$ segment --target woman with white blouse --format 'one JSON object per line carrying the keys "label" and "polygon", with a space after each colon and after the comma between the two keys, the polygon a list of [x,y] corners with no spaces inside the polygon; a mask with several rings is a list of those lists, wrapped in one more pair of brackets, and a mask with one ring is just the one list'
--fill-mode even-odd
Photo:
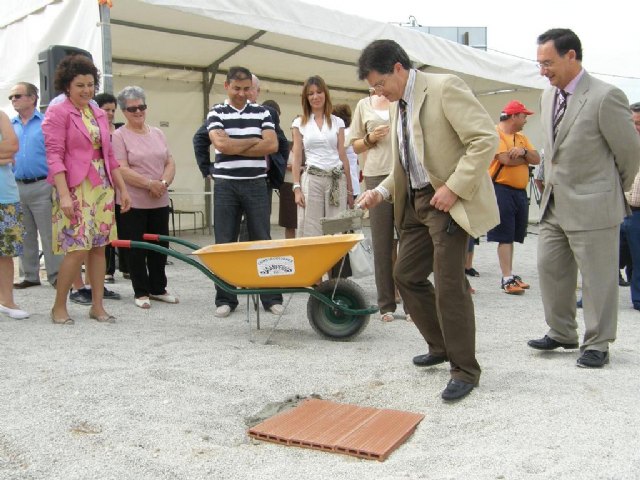
{"label": "woman with white blouse", "polygon": [[[301,98],[303,114],[295,119],[292,126],[294,140],[293,175],[293,186],[295,201],[298,206],[298,237],[318,236],[322,235],[320,219],[324,217],[330,218],[353,206],[353,191],[348,158],[344,146],[344,121],[332,114],[332,106],[328,89],[323,79],[318,76],[312,76],[305,82]],[[303,148],[306,159],[306,168],[301,175],[302,156]]]}

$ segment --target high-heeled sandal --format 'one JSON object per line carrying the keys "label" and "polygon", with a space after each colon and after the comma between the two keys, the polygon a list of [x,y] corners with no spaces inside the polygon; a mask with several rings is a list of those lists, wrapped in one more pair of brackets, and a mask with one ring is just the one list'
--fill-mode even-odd
{"label": "high-heeled sandal", "polygon": [[58,319],[60,320],[55,319],[54,315],[53,310],[51,310],[50,317],[52,321],[52,323],[60,325],[72,325],[76,322],[70,317],[68,317],[64,319]]}
{"label": "high-heeled sandal", "polygon": [[101,323],[107,323],[112,324],[116,323],[116,319],[114,316],[107,314],[101,315],[97,315],[93,313],[90,309],[89,314],[89,318],[97,321]]}

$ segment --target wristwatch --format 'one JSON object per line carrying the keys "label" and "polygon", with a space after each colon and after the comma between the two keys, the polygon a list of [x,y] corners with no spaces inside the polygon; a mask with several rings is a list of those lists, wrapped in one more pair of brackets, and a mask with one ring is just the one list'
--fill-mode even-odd
{"label": "wristwatch", "polygon": [[296,191],[294,190],[299,189],[301,188],[301,185],[297,183],[292,185],[292,191]]}
{"label": "wristwatch", "polygon": [[170,186],[169,185],[167,181],[163,179],[160,182],[166,187]]}

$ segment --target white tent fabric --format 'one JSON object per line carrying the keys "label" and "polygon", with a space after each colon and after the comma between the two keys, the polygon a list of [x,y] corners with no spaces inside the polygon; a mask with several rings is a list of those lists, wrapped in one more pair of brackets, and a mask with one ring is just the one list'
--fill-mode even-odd
{"label": "white tent fabric", "polygon": [[91,52],[97,65],[102,65],[101,35],[97,2],[80,0],[3,0],[0,4],[0,56],[4,60],[0,73],[0,108],[10,112],[11,106],[6,97],[10,89],[17,81],[26,81],[39,85],[38,53],[56,44],[80,47]]}
{"label": "white tent fabric", "polygon": [[[114,58],[126,60],[143,60],[160,63],[203,68],[224,57],[221,68],[236,64],[250,65],[257,73],[270,78],[303,81],[312,72],[321,70],[329,83],[336,87],[363,89],[356,76],[354,65],[362,48],[372,40],[380,38],[393,38],[403,45],[419,67],[428,66],[425,70],[457,72],[478,93],[509,89],[545,88],[534,63],[495,53],[479,51],[444,39],[406,28],[362,18],[292,0],[193,0],[189,2],[166,0],[130,0],[115,5],[112,11]],[[144,46],[130,39],[134,30],[139,34],[144,32],[149,41]],[[225,59],[229,51],[241,42],[246,42],[238,52]]]}
{"label": "white tent fabric", "polygon": [[[291,120],[300,110],[301,85],[307,77],[318,73],[330,86],[333,103],[347,103],[353,106],[367,91],[366,84],[358,80],[356,64],[361,49],[374,39],[391,37],[403,45],[419,69],[431,72],[452,72],[462,77],[495,119],[504,104],[516,97],[535,111],[540,90],[546,86],[534,63],[495,53],[480,51],[411,29],[374,21],[291,0],[148,0],[113,0],[110,25],[114,92],[134,83],[146,89],[149,105],[148,122],[163,127],[178,166],[175,189],[201,193],[204,184],[194,162],[191,141],[192,134],[201,123],[207,106],[224,99],[224,74],[232,65],[244,65],[261,78],[261,100],[275,99],[282,108],[282,123],[286,134]],[[12,113],[7,97],[9,89],[18,81],[25,80],[38,84],[37,53],[54,44],[76,46],[90,51],[99,66],[102,62],[102,46],[98,0],[3,0],[0,4],[0,56],[4,60],[0,75],[0,107]],[[182,208],[202,208],[203,196],[176,198]],[[204,87],[214,73],[211,89]]]}

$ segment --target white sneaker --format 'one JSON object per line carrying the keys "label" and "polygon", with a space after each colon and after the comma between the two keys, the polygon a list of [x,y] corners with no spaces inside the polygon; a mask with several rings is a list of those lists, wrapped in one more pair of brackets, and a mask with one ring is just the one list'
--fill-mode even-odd
{"label": "white sneaker", "polygon": [[269,307],[269,312],[270,312],[275,315],[279,316],[283,314],[285,310],[284,306],[280,304],[274,304]]}
{"label": "white sneaker", "polygon": [[12,309],[4,306],[0,304],[0,313],[2,313],[7,314],[10,318],[17,319],[17,320],[29,318],[30,314],[27,312],[23,310],[19,309]]}
{"label": "white sneaker", "polygon": [[217,307],[214,315],[217,317],[222,318],[227,317],[230,315],[231,311],[231,307],[228,305],[222,305],[218,307]]}

